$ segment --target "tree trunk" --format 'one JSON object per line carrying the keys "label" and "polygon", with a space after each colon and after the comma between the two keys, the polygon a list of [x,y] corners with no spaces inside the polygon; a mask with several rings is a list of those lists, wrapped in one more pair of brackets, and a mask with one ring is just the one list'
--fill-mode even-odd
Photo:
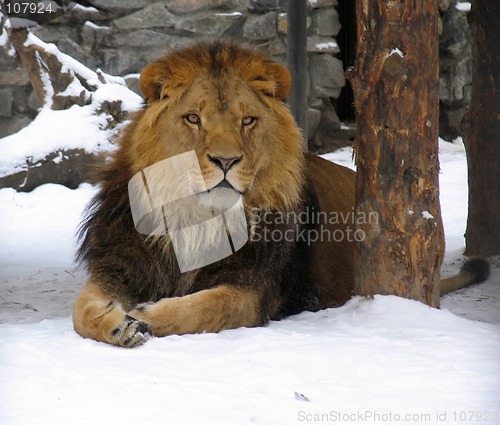
{"label": "tree trunk", "polygon": [[440,252],[444,249],[438,190],[438,8],[436,0],[404,0],[395,2],[391,0],[357,0],[358,26],[358,46],[356,63],[352,74],[357,116],[356,162],[357,166],[356,199],[357,228],[365,238],[356,245],[356,262],[355,291],[359,295],[390,294],[418,300],[435,307],[439,307],[439,290]]}
{"label": "tree trunk", "polygon": [[[28,74],[37,97],[45,104],[49,104],[52,110],[60,110],[67,109],[75,104],[81,106],[91,103],[91,92],[96,90],[97,86],[88,82],[85,76],[80,75],[76,69],[68,69],[67,64],[61,63],[60,53],[55,46],[50,46],[50,50],[45,48],[45,44],[32,35],[28,30],[18,31],[7,29],[8,37],[19,55]],[[69,94],[65,93],[71,85],[80,87],[80,91],[71,89]],[[104,83],[102,78],[100,81]]]}
{"label": "tree trunk", "polygon": [[500,15],[500,1],[476,0],[472,4],[472,10],[468,17],[473,36],[472,51],[472,96],[469,110],[463,122],[463,130],[468,162],[469,204],[466,234],[466,255],[480,255],[487,256],[500,254],[500,59],[500,34],[496,29]]}

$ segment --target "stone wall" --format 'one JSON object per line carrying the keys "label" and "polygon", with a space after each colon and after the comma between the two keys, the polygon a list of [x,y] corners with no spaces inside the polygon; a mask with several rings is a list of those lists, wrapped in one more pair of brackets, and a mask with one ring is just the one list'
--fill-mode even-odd
{"label": "stone wall", "polygon": [[[138,91],[138,74],[144,65],[162,55],[166,49],[180,47],[200,39],[224,38],[252,44],[282,63],[286,63],[286,0],[79,0],[77,6],[61,17],[33,30],[43,41],[55,43],[61,51],[70,55],[92,69],[100,68],[108,74],[126,76],[127,83],[134,91]],[[341,28],[337,7],[337,0],[308,0],[309,104],[309,132],[310,146],[319,150],[331,144],[332,138],[352,137],[352,131],[348,136],[342,131],[332,101],[337,98],[345,83],[343,65],[339,57],[340,50],[335,39]],[[440,0],[442,15],[440,96],[441,100],[440,134],[448,139],[458,136],[460,121],[470,98],[470,46],[465,15],[454,7],[455,0]],[[28,77],[3,32],[0,36],[0,122],[0,137],[16,132],[32,120],[41,104],[32,91]],[[345,138],[337,144],[346,143]]]}
{"label": "stone wall", "polygon": [[[146,64],[164,54],[166,50],[183,46],[200,39],[212,39],[221,38],[254,45],[277,61],[286,64],[286,37],[287,29],[286,2],[282,0],[93,0],[77,6],[61,17],[32,31],[45,42],[55,43],[60,50],[93,69],[99,68],[108,74],[126,76],[127,85],[138,92],[138,74]],[[308,26],[310,130],[309,135],[311,140],[320,125],[329,130],[341,128],[330,98],[337,98],[345,82],[342,62],[336,57],[340,51],[335,38],[341,27],[336,8],[337,0],[309,0],[308,17]],[[0,137],[16,131],[32,119],[41,105],[32,92],[29,81],[17,57],[10,55],[8,43],[0,52]]]}
{"label": "stone wall", "polygon": [[442,28],[440,36],[440,83],[439,87],[440,105],[440,136],[446,140],[452,140],[461,135],[461,121],[471,100],[472,74],[471,37],[465,11],[458,10],[456,6],[457,1],[441,0],[442,20]]}

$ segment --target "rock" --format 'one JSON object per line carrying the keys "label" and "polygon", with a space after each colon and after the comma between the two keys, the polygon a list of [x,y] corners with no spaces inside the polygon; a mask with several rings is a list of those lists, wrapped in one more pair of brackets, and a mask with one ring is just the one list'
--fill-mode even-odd
{"label": "rock", "polygon": [[172,37],[158,30],[146,29],[139,29],[132,31],[122,30],[114,32],[112,37],[109,41],[112,47],[125,48],[135,47],[141,50],[146,49],[152,46],[168,46]]}
{"label": "rock", "polygon": [[309,108],[307,116],[308,120],[308,140],[312,140],[317,130],[321,117],[321,111],[318,110],[313,108]]}
{"label": "rock", "polygon": [[321,112],[321,118],[316,132],[312,140],[312,145],[316,148],[324,147],[327,150],[334,150],[339,147],[347,145],[349,141],[339,133],[341,133],[341,124],[336,112],[330,100],[325,98]]}
{"label": "rock", "polygon": [[174,25],[174,29],[187,31],[205,36],[221,36],[230,29],[230,27],[242,18],[242,14],[240,12],[218,13],[207,12],[200,15],[190,16],[179,21]]}
{"label": "rock", "polygon": [[312,13],[312,18],[311,33],[322,36],[335,36],[340,32],[341,26],[338,13],[336,9],[332,8],[324,8],[320,9],[315,9]]}
{"label": "rock", "polygon": [[277,39],[272,40],[261,43],[256,44],[256,47],[267,55],[273,57],[282,55],[286,55],[287,51],[286,47],[281,41]]}
{"label": "rock", "polygon": [[172,27],[177,19],[173,14],[168,11],[163,3],[158,2],[144,8],[136,12],[113,21],[113,25],[121,29],[142,29],[158,27]]}
{"label": "rock", "polygon": [[82,182],[91,182],[97,165],[104,163],[105,154],[91,154],[86,152],[82,149],[74,149],[66,151],[60,150],[49,155],[45,159],[33,163],[28,160],[24,166],[24,170],[8,176],[0,178],[0,188],[12,187],[18,191],[24,192],[28,192],[42,184],[50,183],[61,184],[73,189],[77,188]]}
{"label": "rock", "polygon": [[137,94],[141,96],[143,96],[143,95],[140,89],[140,85],[139,80],[140,74],[130,74],[124,77],[124,78],[128,88]]}
{"label": "rock", "polygon": [[263,12],[267,12],[271,10],[281,10],[286,9],[286,0],[251,0],[249,6],[250,10],[261,13]]}
{"label": "rock", "polygon": [[12,115],[14,99],[13,89],[10,87],[0,88],[0,117],[11,117]]}
{"label": "rock", "polygon": [[101,69],[106,73],[112,75],[124,75],[137,71],[138,65],[137,53],[128,49],[102,49],[101,53],[103,56],[103,62]]}
{"label": "rock", "polygon": [[35,35],[46,43],[52,43],[57,44],[60,39],[65,38],[69,38],[74,40],[78,38],[76,27],[72,26],[44,25],[46,26],[39,26],[32,29],[31,30]]}
{"label": "rock", "polygon": [[34,91],[32,91],[27,100],[27,105],[30,109],[34,111],[38,111],[43,105],[42,101],[40,100]]}
{"label": "rock", "polygon": [[92,69],[97,68],[96,58],[89,53],[86,49],[82,48],[82,46],[74,42],[71,38],[65,37],[58,41],[57,46],[59,50],[70,56],[80,62],[86,64],[86,66]]}
{"label": "rock", "polygon": [[311,77],[311,90],[313,95],[319,98],[337,98],[340,94],[341,89],[345,86],[345,79],[342,62],[338,59],[326,54],[318,54],[310,56],[309,65],[309,74]]}
{"label": "rock", "polygon": [[31,123],[32,119],[28,116],[24,114],[18,114],[11,117],[0,117],[0,138],[8,136],[17,132]]}
{"label": "rock", "polygon": [[238,4],[246,8],[246,0],[168,0],[164,0],[165,4],[169,10],[176,14],[185,14],[194,12],[210,8],[215,8],[228,9],[233,8],[237,11],[239,9]]}
{"label": "rock", "polygon": [[276,35],[276,13],[272,12],[262,15],[250,15],[245,22],[243,26],[243,38],[253,41],[273,39]]}
{"label": "rock", "polygon": [[69,3],[67,12],[58,17],[53,22],[58,25],[63,25],[78,26],[88,20],[99,21],[108,20],[108,13],[100,11],[96,8],[91,6],[89,7],[83,6],[74,2]]}
{"label": "rock", "polygon": [[442,19],[442,30],[439,41],[440,59],[440,77],[439,82],[440,114],[439,135],[446,140],[451,140],[461,135],[461,123],[466,107],[470,102],[472,78],[471,37],[466,15],[454,7],[456,1],[441,1]]}
{"label": "rock", "polygon": [[82,39],[84,44],[98,49],[102,48],[104,46],[109,46],[107,40],[111,39],[114,29],[108,26],[101,26],[89,21],[86,21],[82,28]]}
{"label": "rock", "polygon": [[[327,7],[331,7],[339,5],[337,0],[308,0],[308,7],[309,7],[313,9]],[[349,1],[353,1],[351,0],[346,0]]]}
{"label": "rock", "polygon": [[126,11],[137,10],[141,9],[154,2],[154,0],[88,0],[92,5],[98,9],[108,10],[114,12],[121,12]]}
{"label": "rock", "polygon": [[30,85],[29,77],[24,68],[20,67],[12,70],[0,72],[0,85],[24,86]]}

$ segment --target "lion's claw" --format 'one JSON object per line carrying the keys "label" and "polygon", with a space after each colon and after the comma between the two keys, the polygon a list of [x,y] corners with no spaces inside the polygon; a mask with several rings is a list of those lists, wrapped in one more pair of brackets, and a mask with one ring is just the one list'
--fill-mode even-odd
{"label": "lion's claw", "polygon": [[140,346],[153,337],[153,334],[148,325],[144,322],[138,320],[126,314],[125,320],[122,325],[116,328],[112,332],[114,343],[116,345],[130,348]]}

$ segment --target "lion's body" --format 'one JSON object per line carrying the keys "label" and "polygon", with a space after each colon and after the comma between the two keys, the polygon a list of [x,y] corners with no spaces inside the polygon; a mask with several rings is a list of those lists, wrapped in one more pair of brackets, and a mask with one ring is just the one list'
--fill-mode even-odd
{"label": "lion's body", "polygon": [[[74,312],[74,327],[82,336],[122,346],[134,346],[143,343],[152,332],[155,336],[216,331],[230,328],[262,325],[273,319],[306,310],[316,310],[345,303],[353,293],[353,245],[354,171],[302,152],[302,136],[284,102],[290,83],[289,73],[282,66],[269,61],[261,53],[227,44],[216,43],[201,45],[170,54],[146,68],[141,75],[141,87],[148,105],[135,116],[121,139],[118,151],[102,174],[100,191],[94,200],[82,229],[82,244],[78,256],[89,268],[90,278],[76,302]],[[186,179],[197,194],[180,206],[190,212],[177,214],[171,224],[181,227],[208,214],[214,216],[226,213],[234,193],[242,197],[250,238],[244,246],[228,257],[199,268],[181,272],[170,235],[147,236],[135,230],[128,183],[137,174],[165,159],[174,157],[195,150],[202,176],[187,173]],[[216,241],[211,235],[188,230],[185,253]],[[174,189],[173,199],[181,195],[184,185]],[[163,174],[156,172],[153,178],[162,185]],[[318,213],[335,213],[338,220]]]}

